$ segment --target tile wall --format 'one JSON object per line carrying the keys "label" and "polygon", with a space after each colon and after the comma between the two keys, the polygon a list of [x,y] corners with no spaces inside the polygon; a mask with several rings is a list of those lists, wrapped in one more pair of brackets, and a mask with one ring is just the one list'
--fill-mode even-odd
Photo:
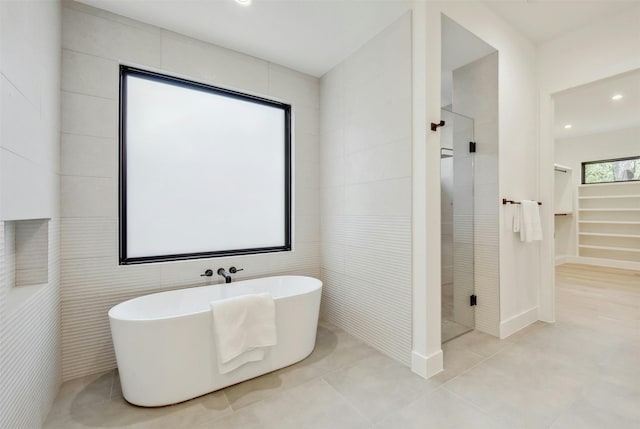
{"label": "tile wall", "polygon": [[[60,242],[59,197],[60,34],[60,5],[58,1],[36,2],[2,1],[0,5],[0,99],[2,104],[0,111],[0,335],[0,428],[36,428],[41,426],[58,391],[60,383],[60,328],[59,283],[60,274],[59,247]],[[15,220],[21,222],[17,229]]]}
{"label": "tile wall", "polygon": [[323,317],[381,351],[408,365],[411,352],[411,83],[411,17],[406,14],[321,78],[321,210],[322,246],[321,273],[324,284],[321,312]]}
{"label": "tile wall", "polygon": [[[62,196],[62,285],[61,289],[63,372],[64,380],[116,367],[107,314],[110,307],[129,298],[163,290],[204,284],[200,275],[206,268],[237,266],[245,269],[237,279],[288,273],[319,276],[320,243],[319,186],[319,79],[256,58],[225,49],[74,2],[64,2],[63,7],[62,74]],[[294,203],[295,211],[294,252],[131,266],[118,266],[117,176],[118,172],[118,64],[133,65],[281,100],[293,104],[296,171]]]}

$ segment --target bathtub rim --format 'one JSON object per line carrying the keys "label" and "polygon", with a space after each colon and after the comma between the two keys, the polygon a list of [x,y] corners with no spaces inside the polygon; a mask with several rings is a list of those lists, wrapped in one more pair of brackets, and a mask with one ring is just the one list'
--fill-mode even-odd
{"label": "bathtub rim", "polygon": [[[118,311],[124,311],[123,307],[135,301],[147,299],[152,296],[173,294],[192,289],[212,287],[229,286],[223,283],[218,284],[202,285],[174,289],[158,292],[154,292],[133,298],[119,303],[110,308],[108,312],[108,316],[110,321],[118,322],[145,323],[173,320],[184,318],[207,313],[211,311],[209,306],[205,309],[190,311],[175,315],[154,317],[138,318],[124,317],[117,315]],[[323,282],[319,279],[311,276],[293,275],[279,275],[275,276],[257,277],[256,278],[236,281],[235,284],[254,282],[267,279],[281,278],[310,280],[314,287],[297,293],[282,296],[274,297],[274,301],[315,293],[323,288]]]}

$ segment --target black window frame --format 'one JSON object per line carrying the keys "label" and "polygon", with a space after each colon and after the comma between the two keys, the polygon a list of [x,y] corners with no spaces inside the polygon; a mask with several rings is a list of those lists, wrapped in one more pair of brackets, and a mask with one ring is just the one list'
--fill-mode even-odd
{"label": "black window frame", "polygon": [[[119,68],[119,205],[118,213],[119,221],[119,265],[127,265],[174,261],[257,254],[290,251],[292,250],[292,147],[291,105],[261,97],[186,79],[121,64]],[[282,109],[284,113],[284,181],[285,185],[284,230],[285,234],[284,245],[278,246],[189,253],[185,254],[175,254],[141,257],[127,257],[127,164],[126,149],[127,93],[126,80],[127,76],[134,76],[195,90],[197,90],[235,99]]]}
{"label": "black window frame", "polygon": [[585,173],[585,166],[587,165],[604,163],[611,162],[632,160],[636,160],[640,162],[640,155],[635,156],[620,158],[601,160],[582,162],[581,165],[581,184],[594,185],[602,184],[619,183],[636,182],[640,181],[640,179],[637,179],[618,181],[597,182],[591,183],[585,183],[586,174]]}

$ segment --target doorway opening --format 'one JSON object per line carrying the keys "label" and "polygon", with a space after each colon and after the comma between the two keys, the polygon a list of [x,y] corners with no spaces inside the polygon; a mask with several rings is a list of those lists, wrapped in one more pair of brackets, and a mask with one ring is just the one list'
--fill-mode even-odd
{"label": "doorway opening", "polygon": [[[446,342],[474,329],[489,331],[486,314],[499,312],[499,296],[495,296],[499,277],[498,262],[499,258],[497,230],[498,220],[497,204],[498,196],[498,51],[447,17],[442,15],[441,119],[446,123],[441,129],[441,304],[441,340]],[[479,235],[483,240],[475,239]]]}

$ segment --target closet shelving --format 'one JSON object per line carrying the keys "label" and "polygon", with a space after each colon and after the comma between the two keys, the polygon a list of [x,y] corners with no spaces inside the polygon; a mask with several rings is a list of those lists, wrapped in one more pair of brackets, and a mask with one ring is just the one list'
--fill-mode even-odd
{"label": "closet shelving", "polygon": [[640,263],[640,182],[621,182],[616,183],[579,185],[578,201],[578,245],[579,255],[594,258],[619,260]]}
{"label": "closet shelving", "polygon": [[555,216],[569,216],[573,215],[573,202],[574,198],[572,184],[572,168],[561,164],[554,164],[555,176],[555,191],[554,212]]}

